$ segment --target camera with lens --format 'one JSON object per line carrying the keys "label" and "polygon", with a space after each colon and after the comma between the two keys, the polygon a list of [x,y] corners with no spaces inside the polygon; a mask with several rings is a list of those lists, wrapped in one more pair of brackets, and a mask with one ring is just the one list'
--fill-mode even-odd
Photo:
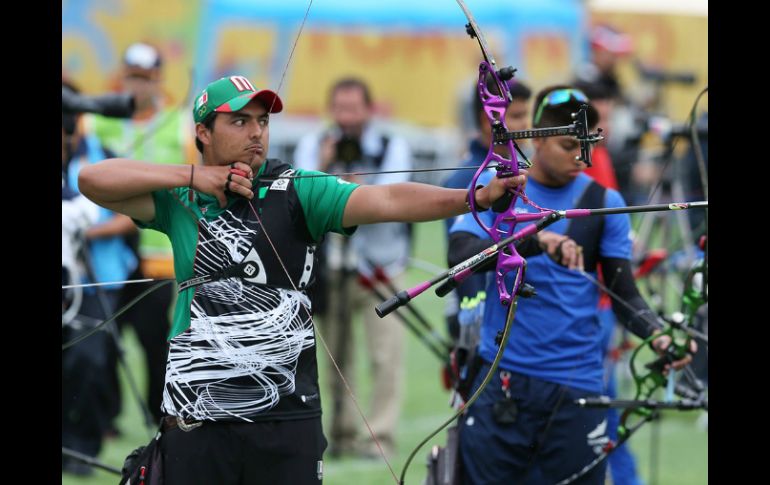
{"label": "camera with lens", "polygon": [[349,166],[354,163],[363,161],[363,153],[359,138],[347,135],[343,135],[337,142],[335,146],[336,158],[337,163],[344,164],[345,166]]}
{"label": "camera with lens", "polygon": [[76,123],[76,116],[81,113],[94,113],[109,117],[125,118],[129,118],[133,115],[135,108],[135,102],[133,96],[127,93],[115,94],[108,94],[96,96],[89,96],[78,93],[69,87],[63,84],[62,87],[62,124],[65,131],[68,135],[74,134]]}

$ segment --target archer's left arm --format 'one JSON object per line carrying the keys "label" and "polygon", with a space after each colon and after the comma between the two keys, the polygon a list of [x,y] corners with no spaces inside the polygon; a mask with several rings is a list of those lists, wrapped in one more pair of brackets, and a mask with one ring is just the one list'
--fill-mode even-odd
{"label": "archer's left arm", "polygon": [[613,311],[620,322],[638,337],[645,339],[651,335],[654,331],[662,329],[662,325],[658,321],[657,315],[650,308],[640,294],[635,282],[629,260],[621,258],[609,258],[605,257],[600,259],[604,284],[618,297],[611,296]]}
{"label": "archer's left arm", "polygon": [[[661,332],[663,328],[656,315],[649,307],[639,293],[631,269],[629,260],[620,258],[602,258],[601,263],[603,276],[606,285],[616,296],[611,296],[613,310],[619,321],[640,338],[645,339],[655,333]],[[681,369],[692,361],[692,354],[696,352],[697,348],[695,341],[691,339],[689,353],[679,360],[672,360],[665,368]],[[671,337],[667,335],[662,335],[651,341],[652,349],[659,355],[664,355],[667,349],[672,343]]]}
{"label": "archer's left arm", "polygon": [[[343,217],[343,227],[350,227],[355,225],[385,222],[419,222],[449,218],[468,212],[466,204],[467,191],[463,189],[449,189],[420,183],[408,182],[384,185],[362,185],[352,192],[346,205]],[[525,184],[526,172],[518,176],[507,178],[493,178],[488,185],[475,191],[476,202],[483,207],[488,207],[509,189]]]}

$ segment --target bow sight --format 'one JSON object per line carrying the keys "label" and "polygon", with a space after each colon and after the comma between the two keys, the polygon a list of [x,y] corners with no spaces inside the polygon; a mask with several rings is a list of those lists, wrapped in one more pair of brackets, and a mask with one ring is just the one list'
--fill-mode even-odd
{"label": "bow sight", "polygon": [[503,129],[502,124],[499,123],[493,124],[493,142],[496,144],[501,144],[511,140],[534,138],[540,138],[558,136],[574,136],[580,143],[581,155],[575,158],[584,162],[588,167],[592,167],[591,158],[590,146],[600,141],[605,138],[600,134],[603,130],[599,127],[594,134],[589,131],[588,119],[587,115],[588,105],[583,104],[579,109],[578,112],[571,114],[574,121],[571,125],[562,126],[513,131],[509,132]]}

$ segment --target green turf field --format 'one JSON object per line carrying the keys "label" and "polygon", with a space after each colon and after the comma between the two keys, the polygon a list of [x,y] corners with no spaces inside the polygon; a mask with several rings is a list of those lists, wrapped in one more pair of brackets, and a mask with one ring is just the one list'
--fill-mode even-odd
{"label": "green turf field", "polygon": [[[700,485],[708,483],[708,433],[695,424],[701,412],[667,412],[656,427],[647,424],[630,440],[631,446],[638,459],[641,476],[648,485]],[[405,461],[412,448],[451,414],[448,404],[449,395],[441,386],[439,361],[415,338],[408,333],[407,362],[407,386],[400,423],[397,431],[398,455],[390,461],[396,475],[400,474]],[[107,464],[120,468],[125,457],[132,449],[149,441],[151,432],[143,426],[137,406],[124,383],[123,413],[117,423],[123,435],[105,443],[99,459]],[[382,459],[373,460],[353,459],[332,460],[326,459],[323,483],[332,485],[343,484],[370,485],[391,484],[395,481]],[[416,237],[415,257],[439,265],[444,265],[445,253],[442,221],[415,225]],[[444,301],[429,292],[416,300],[419,308],[442,333]],[[140,382],[140,388],[144,388],[144,371],[138,342],[129,330],[125,335],[125,344],[129,363]],[[406,480],[406,484],[421,484],[425,474],[425,457],[433,444],[443,444],[443,433],[422,449],[410,467]],[[62,485],[115,485],[119,479],[114,475],[97,469],[93,476],[86,479],[62,475]],[[364,375],[366,371],[363,355],[359,353],[358,397],[366,414],[368,383]],[[328,360],[322,348],[318,351],[322,385]],[[410,273],[410,283],[427,279],[428,275],[421,270],[413,269]],[[332,400],[326,395],[321,397],[326,405]],[[653,472],[656,480],[650,479]]]}

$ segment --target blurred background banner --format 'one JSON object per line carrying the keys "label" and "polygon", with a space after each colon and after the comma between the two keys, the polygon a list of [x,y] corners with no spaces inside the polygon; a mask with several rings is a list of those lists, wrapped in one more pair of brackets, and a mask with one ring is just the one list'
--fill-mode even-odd
{"label": "blurred background banner", "polygon": [[[465,17],[451,0],[393,0],[386,2],[351,2],[347,0],[317,0],[312,7],[280,93],[287,102],[286,115],[320,117],[332,81],[343,74],[360,75],[372,86],[378,100],[378,114],[429,127],[445,127],[457,125],[457,99],[464,96],[468,82],[475,76],[480,51],[464,32]],[[85,92],[98,93],[116,88],[121,53],[131,43],[140,39],[158,46],[166,59],[165,91],[173,103],[182,101],[192,80],[195,92],[211,80],[228,74],[241,73],[262,87],[277,88],[307,6],[307,0],[287,0],[268,2],[261,0],[63,0],[62,5],[62,69],[79,82]],[[640,64],[652,69],[693,73],[697,81],[692,85],[668,83],[663,90],[670,116],[682,119],[698,89],[707,82],[708,16],[706,1],[576,0],[546,0],[535,2],[487,0],[467,1],[501,64],[519,68],[517,75],[536,89],[568,79],[576,66],[589,56],[587,34],[590,22],[608,22],[634,37],[634,58],[619,68],[624,86],[648,86],[631,94],[643,98],[654,98],[650,84],[640,84]]]}
{"label": "blurred background banner", "polygon": [[[588,4],[593,22],[610,24],[634,38],[634,52],[633,61],[618,65],[618,74],[623,85],[631,87],[631,94],[639,104],[647,105],[651,110],[664,112],[673,119],[683,121],[692,107],[693,100],[708,82],[708,2],[704,0],[678,0],[674,1],[654,0],[590,0]],[[708,109],[708,96],[701,103],[702,109]],[[660,73],[670,74],[668,78],[661,78]],[[688,76],[694,80],[687,84]],[[662,85],[657,90],[656,83]]]}
{"label": "blurred background banner", "polygon": [[[195,94],[210,81],[226,75],[243,74],[260,87],[278,89],[287,107],[273,122],[270,156],[288,159],[299,137],[322,121],[329,88],[335,79],[345,75],[361,76],[373,89],[376,115],[409,141],[418,168],[437,165],[438,160],[458,159],[465,144],[463,134],[471,127],[464,115],[470,99],[468,87],[477,76],[480,48],[465,34],[465,16],[452,0],[391,0],[387,2],[352,2],[348,0],[316,0],[313,4],[282,84],[283,74],[308,5],[308,0],[64,0],[62,4],[62,70],[88,93],[95,94],[118,89],[121,54],[131,42],[142,41],[158,46],[164,58],[163,90],[171,104],[190,103]],[[590,25],[605,21],[628,33],[634,40],[634,54],[617,66],[621,81],[637,106],[683,121],[697,92],[707,83],[708,26],[706,1],[658,2],[619,0],[544,0],[535,2],[488,0],[467,0],[501,67],[510,65],[518,69],[517,76],[537,91],[545,86],[570,81],[576,68],[590,58]],[[661,76],[674,73],[694,77],[694,83],[661,80]],[[436,176],[416,176],[417,181],[438,182]]]}
{"label": "blurred background banner", "polygon": [[[622,85],[629,87],[629,94],[638,103],[653,111],[664,112],[674,120],[683,121],[688,114],[695,97],[708,83],[708,1],[701,0],[589,0],[587,4],[592,22],[610,24],[629,35],[634,40],[634,53],[629,62],[621,63],[618,67],[618,74]],[[705,111],[708,107],[708,97],[704,97],[701,106]]]}
{"label": "blurred background banner", "polygon": [[[466,20],[458,6],[452,0],[393,0],[386,2],[351,2],[347,0],[319,0],[314,2],[281,90],[288,115],[321,116],[330,84],[343,73],[364,77],[376,94],[379,115],[427,126],[450,126],[456,124],[456,101],[476,74],[480,55],[478,47],[464,32]],[[62,68],[90,93],[113,89],[122,51],[132,42],[142,40],[158,45],[168,62],[164,87],[173,102],[181,102],[188,84],[188,68],[194,68],[193,87],[196,91],[212,80],[228,74],[243,74],[261,87],[277,88],[307,6],[307,0],[287,0],[271,2],[260,0],[105,0],[63,0],[62,33]],[[568,79],[574,64],[585,56],[584,40],[587,19],[584,2],[573,0],[550,0],[534,2],[502,2],[498,0],[469,0],[469,6],[501,63],[519,68],[519,76],[536,86]]]}

